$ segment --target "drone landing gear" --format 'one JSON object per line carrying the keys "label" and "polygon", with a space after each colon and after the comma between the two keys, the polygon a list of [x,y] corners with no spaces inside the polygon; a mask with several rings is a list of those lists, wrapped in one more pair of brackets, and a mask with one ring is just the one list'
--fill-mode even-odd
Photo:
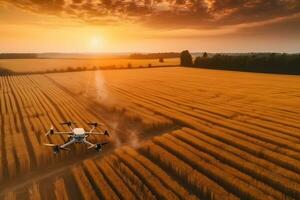
{"label": "drone landing gear", "polygon": [[58,145],[56,145],[52,147],[54,149],[52,149],[54,154],[56,154],[60,153],[60,150],[70,150],[67,148],[65,148]]}
{"label": "drone landing gear", "polygon": [[60,151],[60,149],[58,145],[57,145],[53,147],[53,152],[54,154],[58,154]]}
{"label": "drone landing gear", "polygon": [[102,145],[100,144],[96,144],[95,148],[94,149],[98,152],[102,151]]}

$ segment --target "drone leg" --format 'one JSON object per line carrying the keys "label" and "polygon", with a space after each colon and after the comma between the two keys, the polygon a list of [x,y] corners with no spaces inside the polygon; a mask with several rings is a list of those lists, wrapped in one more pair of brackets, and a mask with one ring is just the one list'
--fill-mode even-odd
{"label": "drone leg", "polygon": [[90,142],[85,139],[84,138],[83,142],[89,145],[88,149],[95,147],[95,144],[94,144]]}
{"label": "drone leg", "polygon": [[71,139],[71,140],[64,144],[59,147],[64,148],[69,145],[75,143],[75,139]]}

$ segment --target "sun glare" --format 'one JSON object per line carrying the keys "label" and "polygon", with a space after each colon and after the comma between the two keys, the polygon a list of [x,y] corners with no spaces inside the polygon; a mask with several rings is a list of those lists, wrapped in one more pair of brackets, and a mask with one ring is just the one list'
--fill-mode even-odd
{"label": "sun glare", "polygon": [[93,37],[90,39],[89,46],[91,51],[98,51],[102,49],[103,42],[102,38],[98,37]]}

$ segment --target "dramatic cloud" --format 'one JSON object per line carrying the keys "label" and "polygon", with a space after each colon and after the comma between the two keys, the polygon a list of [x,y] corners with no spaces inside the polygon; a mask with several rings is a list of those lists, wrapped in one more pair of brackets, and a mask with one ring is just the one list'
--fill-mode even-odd
{"label": "dramatic cloud", "polygon": [[108,24],[118,23],[126,21],[141,24],[145,24],[152,27],[159,27],[168,29],[177,28],[215,28],[221,26],[235,25],[248,23],[259,22],[275,18],[286,17],[300,12],[300,4],[299,0],[17,0],[13,1],[5,0],[0,0],[0,2],[9,2],[19,7],[30,10],[35,12],[75,17],[91,23]]}

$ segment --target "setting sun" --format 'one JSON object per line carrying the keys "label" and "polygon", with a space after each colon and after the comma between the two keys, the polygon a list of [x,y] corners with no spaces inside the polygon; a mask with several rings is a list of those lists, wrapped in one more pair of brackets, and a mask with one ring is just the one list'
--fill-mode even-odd
{"label": "setting sun", "polygon": [[268,51],[279,52],[297,52],[299,48],[299,38],[300,6],[295,0],[283,1],[276,0],[277,3],[269,4],[262,1],[242,1],[236,5],[233,1],[218,1],[202,0],[199,4],[186,1],[165,1],[161,3],[154,1],[153,5],[145,1],[145,5],[130,1],[122,3],[105,4],[106,1],[78,1],[23,1],[18,1],[14,5],[13,1],[3,0],[0,4],[0,42],[1,52],[97,52],[148,52],[179,51],[183,49],[194,51],[225,52],[264,52]]}
{"label": "setting sun", "polygon": [[102,47],[103,48],[102,44],[103,46],[103,42],[102,38],[98,37],[100,36],[96,36],[91,38],[89,43],[90,51],[94,51],[97,52],[101,51]]}

